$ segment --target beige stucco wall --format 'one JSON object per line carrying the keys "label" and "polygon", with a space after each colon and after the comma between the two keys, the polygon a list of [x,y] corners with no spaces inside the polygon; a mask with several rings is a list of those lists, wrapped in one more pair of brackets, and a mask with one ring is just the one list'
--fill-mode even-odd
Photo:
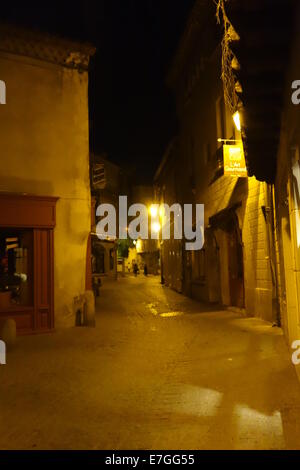
{"label": "beige stucco wall", "polygon": [[57,223],[54,237],[55,259],[55,326],[74,324],[72,309],[73,298],[85,291],[85,275],[87,240],[90,224],[89,151],[88,134],[88,75],[74,70],[32,59],[9,54],[0,53],[0,78],[6,82],[7,96],[7,104],[0,107],[0,142],[1,148],[0,191],[23,192],[39,195],[48,195],[60,197],[57,203]]}

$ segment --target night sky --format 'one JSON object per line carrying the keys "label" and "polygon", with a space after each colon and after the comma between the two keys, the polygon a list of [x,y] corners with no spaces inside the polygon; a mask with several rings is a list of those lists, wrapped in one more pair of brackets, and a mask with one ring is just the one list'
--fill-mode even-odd
{"label": "night sky", "polygon": [[188,13],[195,0],[93,0],[65,2],[44,0],[43,2],[7,2],[1,5],[0,19],[47,31],[71,38],[91,41],[97,48],[97,53],[91,64],[90,81],[90,115],[93,129],[91,143],[91,148],[97,153],[106,152],[109,159],[128,169],[136,168],[135,183],[150,182],[171,136],[176,132],[175,106],[173,97],[166,88],[164,82],[165,75],[183,30]]}

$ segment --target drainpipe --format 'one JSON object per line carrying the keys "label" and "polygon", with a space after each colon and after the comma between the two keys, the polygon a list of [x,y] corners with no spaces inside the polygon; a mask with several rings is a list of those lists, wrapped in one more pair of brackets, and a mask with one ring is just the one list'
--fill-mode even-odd
{"label": "drainpipe", "polygon": [[278,275],[275,241],[275,229],[274,186],[269,184],[265,183],[265,191],[267,206],[261,206],[267,227],[267,237],[270,268],[272,277],[272,312],[275,312],[276,318],[276,324],[279,328],[281,324],[279,298]]}

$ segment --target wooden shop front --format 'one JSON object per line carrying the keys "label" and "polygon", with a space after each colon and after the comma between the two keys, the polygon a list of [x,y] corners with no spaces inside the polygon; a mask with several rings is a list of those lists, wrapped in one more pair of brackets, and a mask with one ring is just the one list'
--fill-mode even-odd
{"label": "wooden shop front", "polygon": [[54,230],[56,219],[56,203],[58,198],[4,193],[0,195],[0,321],[7,318],[13,318],[16,322],[18,334],[25,334],[47,332],[54,328]]}

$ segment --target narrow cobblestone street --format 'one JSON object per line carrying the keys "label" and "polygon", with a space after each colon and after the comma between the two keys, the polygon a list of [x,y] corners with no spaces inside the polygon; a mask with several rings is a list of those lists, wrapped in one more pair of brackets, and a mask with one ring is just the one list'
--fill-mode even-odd
{"label": "narrow cobblestone street", "polygon": [[97,325],[95,329],[75,328],[46,335],[20,337],[16,347],[8,354],[7,365],[0,368],[0,449],[271,449],[300,448],[300,389],[281,330],[254,318],[243,318],[231,311],[215,311],[161,286],[158,277],[145,278],[140,276],[105,282],[97,303]]}

